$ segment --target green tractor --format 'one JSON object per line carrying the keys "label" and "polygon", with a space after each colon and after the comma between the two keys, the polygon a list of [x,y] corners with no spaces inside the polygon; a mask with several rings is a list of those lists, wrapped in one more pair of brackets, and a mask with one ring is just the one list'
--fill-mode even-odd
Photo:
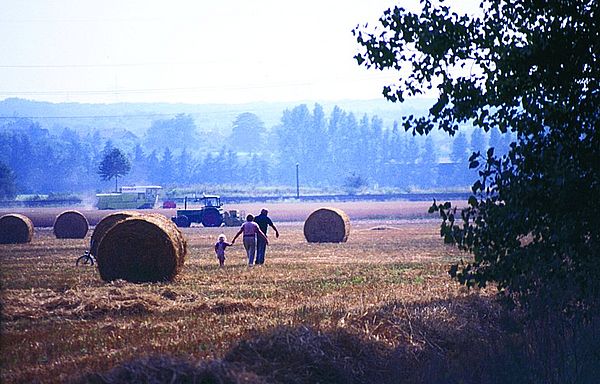
{"label": "green tractor", "polygon": [[[221,203],[220,196],[214,195],[204,195],[200,198],[184,198],[184,209],[177,209],[175,217],[172,217],[172,221],[179,227],[190,227],[192,223],[200,223],[205,227],[218,227],[222,225],[231,226],[241,225],[244,222],[238,210],[234,210],[226,211],[222,208],[223,204]],[[188,200],[195,203],[200,202],[201,206],[198,208],[192,208],[188,209]]]}

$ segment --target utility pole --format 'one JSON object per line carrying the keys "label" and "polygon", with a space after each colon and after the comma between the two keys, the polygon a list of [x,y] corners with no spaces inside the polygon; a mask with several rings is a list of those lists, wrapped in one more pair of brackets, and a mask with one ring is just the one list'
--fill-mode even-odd
{"label": "utility pole", "polygon": [[298,200],[300,196],[299,191],[299,163],[296,163],[296,192],[297,198]]}

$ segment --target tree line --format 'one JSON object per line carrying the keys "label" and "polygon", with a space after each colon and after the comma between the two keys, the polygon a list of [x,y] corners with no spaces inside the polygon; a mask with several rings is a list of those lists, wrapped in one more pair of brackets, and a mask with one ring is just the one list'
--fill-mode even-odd
{"label": "tree line", "polygon": [[204,184],[231,184],[268,186],[295,185],[296,168],[304,187],[339,189],[345,192],[357,192],[364,188],[385,187],[407,189],[427,189],[447,187],[467,187],[476,175],[468,169],[468,157],[472,151],[484,150],[491,145],[505,152],[512,138],[493,130],[488,135],[476,130],[468,135],[462,131],[450,140],[436,141],[430,136],[425,138],[407,133],[397,122],[387,127],[377,115],[358,117],[335,106],[328,116],[321,105],[315,104],[312,109],[303,104],[283,111],[279,125],[267,128],[256,114],[248,112],[238,115],[232,123],[232,132],[217,136],[199,128],[190,115],[181,114],[172,118],[154,121],[142,138],[127,131],[117,140],[104,138],[98,130],[90,130],[84,133],[69,127],[62,127],[51,132],[30,119],[12,119],[0,126],[0,171],[7,176],[0,176],[3,185],[10,185],[3,197],[16,194],[73,193],[111,190],[113,185],[99,172],[102,161],[111,150],[118,149],[128,158],[131,167],[121,178],[125,184],[158,184],[167,187],[183,187]]}

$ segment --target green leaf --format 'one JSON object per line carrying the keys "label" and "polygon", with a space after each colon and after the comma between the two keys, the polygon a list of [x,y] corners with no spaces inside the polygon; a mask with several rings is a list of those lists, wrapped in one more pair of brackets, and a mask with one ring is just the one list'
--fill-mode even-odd
{"label": "green leaf", "polygon": [[475,196],[471,195],[468,199],[468,204],[473,207],[476,207],[478,202],[477,198]]}

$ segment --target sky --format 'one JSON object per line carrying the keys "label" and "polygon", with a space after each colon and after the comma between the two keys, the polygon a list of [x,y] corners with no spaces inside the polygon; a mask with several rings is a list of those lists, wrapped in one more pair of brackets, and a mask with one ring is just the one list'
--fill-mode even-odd
{"label": "sky", "polygon": [[41,101],[106,103],[123,102],[156,102],[201,104],[224,103],[315,101],[382,98],[382,87],[392,82],[396,75],[358,66],[353,57],[360,48],[351,32],[358,24],[375,23],[384,10],[399,3],[406,8],[414,7],[417,0],[229,0],[225,1],[205,0],[140,0],[0,0],[0,101],[11,96]]}

